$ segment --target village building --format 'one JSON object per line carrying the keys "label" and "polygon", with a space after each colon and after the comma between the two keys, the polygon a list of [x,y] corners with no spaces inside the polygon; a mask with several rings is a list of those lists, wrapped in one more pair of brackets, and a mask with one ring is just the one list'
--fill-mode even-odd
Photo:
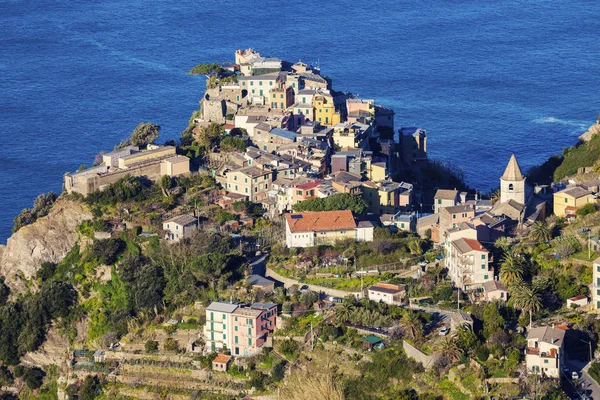
{"label": "village building", "polygon": [[450,242],[450,251],[446,253],[445,261],[445,265],[448,270],[448,275],[454,284],[462,290],[469,291],[481,291],[485,282],[489,281],[494,279],[493,271],[490,267],[490,255],[487,249],[477,240],[461,238]]}
{"label": "village building", "polygon": [[579,295],[571,298],[567,299],[566,304],[567,308],[577,308],[584,307],[588,305],[588,297],[585,295]]}
{"label": "village building", "polygon": [[570,216],[568,215],[574,216],[576,211],[583,206],[590,203],[596,203],[596,197],[588,190],[581,186],[572,186],[553,194],[553,206],[554,214],[560,217]]}
{"label": "village building", "polygon": [[[315,121],[327,126],[333,126],[341,122],[341,115],[335,108],[333,97],[328,93],[326,93],[321,91],[314,96],[312,104],[315,111]],[[304,74],[305,84],[308,88],[309,83],[316,83],[311,80],[310,81],[306,80],[306,76]],[[325,81],[322,77],[313,74],[311,75]]]}
{"label": "village building", "polygon": [[591,287],[591,309],[598,313],[600,309],[600,257],[593,261],[592,265],[592,269],[593,277]]}
{"label": "village building", "polygon": [[197,219],[194,215],[190,214],[186,214],[175,217],[168,220],[163,223],[163,229],[166,233],[165,234],[165,239],[173,242],[177,242],[183,239],[191,237],[198,228]]}
{"label": "village building", "polygon": [[227,371],[231,362],[232,358],[230,355],[222,354],[224,353],[220,353],[213,359],[212,364],[212,370],[216,371],[225,372]]}
{"label": "village building", "polygon": [[435,214],[438,214],[442,208],[446,207],[455,206],[460,202],[459,198],[459,194],[458,190],[438,189],[434,196],[434,207],[433,209]]}
{"label": "village building", "polygon": [[424,129],[416,127],[406,127],[400,129],[399,134],[400,147],[402,150],[402,159],[404,163],[410,166],[418,166],[427,162],[427,137],[426,132]]}
{"label": "village building", "polygon": [[483,287],[483,299],[486,301],[497,301],[506,302],[508,299],[508,288],[504,284],[499,281],[494,279],[490,281],[484,282]]}
{"label": "village building", "polygon": [[368,288],[368,299],[378,302],[382,302],[391,305],[399,305],[402,301],[406,295],[406,286],[402,285],[380,282],[375,285]]}
{"label": "village building", "polygon": [[77,172],[65,174],[64,179],[66,193],[76,192],[85,196],[91,193],[103,190],[109,185],[128,175],[135,177],[145,177],[153,181],[160,179],[163,175],[180,176],[189,174],[189,159],[184,156],[177,156],[175,146],[163,146],[149,145],[148,150],[140,151],[134,150],[137,148],[131,146],[123,151],[117,151],[109,153],[103,157],[103,164]]}
{"label": "village building", "polygon": [[258,354],[269,340],[268,335],[275,331],[277,315],[277,305],[272,303],[255,303],[248,307],[242,307],[235,304],[217,302],[213,302],[206,309],[206,323],[204,329],[204,336],[206,344],[206,352],[220,351],[226,349],[230,350],[233,356],[250,356]]}
{"label": "village building", "polygon": [[347,210],[335,211],[313,212],[286,214],[286,246],[290,248],[297,247],[311,247],[323,244],[332,244],[339,240],[350,239],[356,241],[373,241],[374,226],[370,223],[361,224],[356,221],[351,211]]}
{"label": "village building", "polygon": [[405,210],[411,204],[412,188],[412,184],[409,189],[401,183],[390,181],[382,181],[374,182],[365,180],[362,184],[362,198],[369,205],[368,212],[376,214],[395,214],[401,210]]}
{"label": "village building", "polygon": [[525,359],[528,373],[542,375],[553,378],[559,378],[563,361],[563,346],[565,334],[565,330],[546,326],[544,327],[537,327],[530,330],[527,335],[527,346],[525,350]]}
{"label": "village building", "polygon": [[269,279],[256,274],[251,274],[246,279],[253,290],[255,290],[269,293],[274,291],[275,286],[275,282]]}
{"label": "village building", "polygon": [[368,139],[371,135],[372,131],[372,126],[357,122],[353,123],[347,122],[333,124],[333,142],[341,151],[348,150],[361,149],[368,150]]}
{"label": "village building", "polygon": [[226,178],[225,189],[231,192],[248,196],[249,200],[253,202],[259,202],[267,197],[267,192],[271,189],[272,174],[271,170],[257,168],[257,167],[252,166],[247,167],[227,172],[225,178]]}
{"label": "village building", "polygon": [[255,128],[254,136],[252,138],[252,142],[260,149],[267,152],[278,152],[280,147],[286,145],[296,142],[296,133],[280,128],[273,128],[269,125],[265,123],[260,123]]}

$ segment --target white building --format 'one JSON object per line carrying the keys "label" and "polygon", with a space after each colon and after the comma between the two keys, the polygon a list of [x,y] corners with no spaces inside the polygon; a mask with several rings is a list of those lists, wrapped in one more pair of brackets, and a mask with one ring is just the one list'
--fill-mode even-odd
{"label": "white building", "polygon": [[534,328],[530,330],[527,336],[527,346],[525,351],[526,364],[528,373],[539,374],[554,378],[559,378],[563,356],[563,343],[565,334],[565,330],[546,326]]}
{"label": "white building", "polygon": [[514,154],[512,154],[504,173],[500,179],[501,183],[501,195],[500,202],[503,203],[513,200],[521,204],[526,204],[527,195],[526,192],[526,186],[525,182],[526,178],[522,174],[519,166]]}
{"label": "white building", "polygon": [[351,239],[355,241],[373,241],[374,225],[368,221],[364,221],[356,222],[351,211],[347,210],[340,211],[330,211],[298,213],[286,214],[286,246],[290,248],[295,247],[311,247],[323,244],[333,244],[339,240]]}
{"label": "white building", "polygon": [[600,257],[593,261],[593,281],[591,287],[591,309],[596,310],[600,310]]}
{"label": "white building", "polygon": [[489,251],[478,241],[473,239],[461,238],[450,242],[449,250],[446,254],[445,265],[448,270],[449,276],[456,286],[463,290],[476,290],[483,289],[483,283],[494,279],[493,272],[489,265]]}
{"label": "white building", "polygon": [[375,285],[368,288],[368,296],[369,300],[372,300],[377,302],[381,302],[392,305],[397,305],[401,303],[406,293],[406,289],[405,285],[399,285],[387,283],[380,282]]}
{"label": "white building", "polygon": [[213,350],[211,351],[221,350],[228,347],[228,337],[231,330],[232,322],[232,313],[236,310],[238,306],[234,304],[216,302],[212,302],[206,309],[206,323],[204,327],[204,335],[206,342],[206,348]]}
{"label": "white building", "polygon": [[165,239],[170,241],[177,242],[185,238],[191,237],[194,231],[196,231],[198,227],[196,217],[191,214],[184,214],[186,215],[181,215],[168,220],[163,223],[163,228],[166,232]]}

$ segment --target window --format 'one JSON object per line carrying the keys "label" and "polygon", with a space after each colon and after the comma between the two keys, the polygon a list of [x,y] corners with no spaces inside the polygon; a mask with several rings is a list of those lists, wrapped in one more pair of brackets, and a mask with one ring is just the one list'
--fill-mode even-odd
{"label": "window", "polygon": [[306,111],[306,115],[309,115],[309,111],[308,108]]}
{"label": "window", "polygon": [[487,269],[486,268],[486,267],[483,263],[481,266],[482,271],[483,270]]}
{"label": "window", "polygon": [[253,90],[252,88],[252,94],[256,93],[255,92],[254,88]]}
{"label": "window", "polygon": [[238,190],[238,186],[236,184],[235,186],[235,190]]}
{"label": "window", "polygon": [[223,314],[222,317],[223,320],[227,319],[226,318],[226,314]]}
{"label": "window", "polygon": [[262,96],[263,96],[263,92],[262,88],[259,92],[259,95]]}
{"label": "window", "polygon": [[565,198],[565,203],[568,203],[568,198]]}
{"label": "window", "polygon": [[248,338],[248,345],[251,346],[252,346],[252,339],[250,338]]}
{"label": "window", "polygon": [[245,193],[248,193],[248,188],[245,188]]}
{"label": "window", "polygon": [[238,336],[235,336],[234,339],[235,344],[238,344]]}
{"label": "window", "polygon": [[237,179],[237,176],[234,176],[234,181],[238,180]]}
{"label": "window", "polygon": [[440,199],[437,200],[438,204],[442,205],[440,204],[442,204],[442,200]]}
{"label": "window", "polygon": [[252,80],[250,83],[250,86],[253,86],[254,84],[254,83]]}
{"label": "window", "polygon": [[546,360],[545,358],[544,363],[547,364],[548,362],[547,358]]}
{"label": "window", "polygon": [[244,182],[247,183],[248,182],[247,178],[244,178]]}
{"label": "window", "polygon": [[213,320],[214,320],[214,314],[212,311],[210,314],[210,319]]}
{"label": "window", "polygon": [[283,99],[284,97],[283,93],[282,95],[281,93],[280,98]]}
{"label": "window", "polygon": [[251,335],[252,335],[252,329],[250,326],[248,329],[248,334]]}
{"label": "window", "polygon": [[453,215],[453,219],[456,219],[456,215],[454,213]]}
{"label": "window", "polygon": [[223,340],[226,340],[226,334],[223,334]]}
{"label": "window", "polygon": [[481,256],[482,261],[483,259],[484,261],[486,257],[483,253]]}
{"label": "window", "polygon": [[514,187],[512,183],[510,185],[509,183],[508,189],[509,191],[513,191],[514,189]]}
{"label": "window", "polygon": [[269,85],[272,86],[273,84],[272,80],[271,82],[270,80]]}
{"label": "window", "polygon": [[487,280],[488,280],[488,275],[484,275],[484,279]]}
{"label": "window", "polygon": [[259,81],[259,85],[262,86],[262,81]]}

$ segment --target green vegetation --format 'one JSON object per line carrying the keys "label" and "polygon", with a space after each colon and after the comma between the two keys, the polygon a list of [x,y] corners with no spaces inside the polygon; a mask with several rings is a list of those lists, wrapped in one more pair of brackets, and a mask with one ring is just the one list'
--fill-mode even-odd
{"label": "green vegetation", "polygon": [[222,71],[220,64],[216,63],[206,63],[204,64],[199,64],[193,67],[189,72],[189,74],[199,75],[216,74],[220,74]]}
{"label": "green vegetation", "polygon": [[15,233],[22,227],[30,224],[34,222],[38,219],[47,215],[58,197],[55,192],[48,192],[48,194],[41,194],[35,199],[33,209],[25,208],[14,219],[14,226],[12,232]]}
{"label": "green vegetation", "polygon": [[600,135],[595,135],[587,142],[582,142],[577,145],[564,150],[562,163],[556,169],[554,173],[554,179],[558,181],[576,173],[579,168],[584,167],[591,167],[595,165],[600,158]]}
{"label": "green vegetation", "polygon": [[339,193],[328,197],[322,198],[317,198],[306,200],[299,202],[293,206],[294,211],[298,212],[309,211],[322,211],[345,210],[350,210],[355,213],[362,214],[369,207],[360,195],[354,195],[343,193]]}
{"label": "green vegetation", "polygon": [[598,383],[600,383],[600,362],[594,362],[590,367],[588,371],[589,375]]}
{"label": "green vegetation", "polygon": [[130,141],[132,145],[137,146],[143,146],[149,143],[154,143],[155,140],[158,139],[160,131],[160,126],[147,122],[142,122],[135,128],[130,137]]}

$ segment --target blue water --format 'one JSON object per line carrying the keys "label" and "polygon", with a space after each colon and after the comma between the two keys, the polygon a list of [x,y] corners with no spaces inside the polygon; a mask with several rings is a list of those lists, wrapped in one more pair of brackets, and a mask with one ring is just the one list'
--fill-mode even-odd
{"label": "blue water", "polygon": [[0,243],[9,237],[13,218],[23,207],[30,207],[38,193],[61,190],[63,172],[76,170],[81,163],[89,165],[100,150],[110,150],[143,120],[162,125],[162,139],[178,138],[203,92],[203,79],[185,74],[197,62],[232,61],[235,49],[253,47],[264,53],[293,61],[320,62],[323,73],[332,77],[335,89],[352,91],[395,109],[397,126],[418,125],[428,130],[430,155],[463,169],[468,184],[483,191],[495,186],[512,151],[525,169],[570,145],[600,113],[598,44],[600,40],[600,10],[593,1],[532,0],[460,1],[307,1],[292,3],[270,0],[248,0],[243,2],[173,1],[150,2],[138,0],[100,1],[0,0],[0,182]]}

